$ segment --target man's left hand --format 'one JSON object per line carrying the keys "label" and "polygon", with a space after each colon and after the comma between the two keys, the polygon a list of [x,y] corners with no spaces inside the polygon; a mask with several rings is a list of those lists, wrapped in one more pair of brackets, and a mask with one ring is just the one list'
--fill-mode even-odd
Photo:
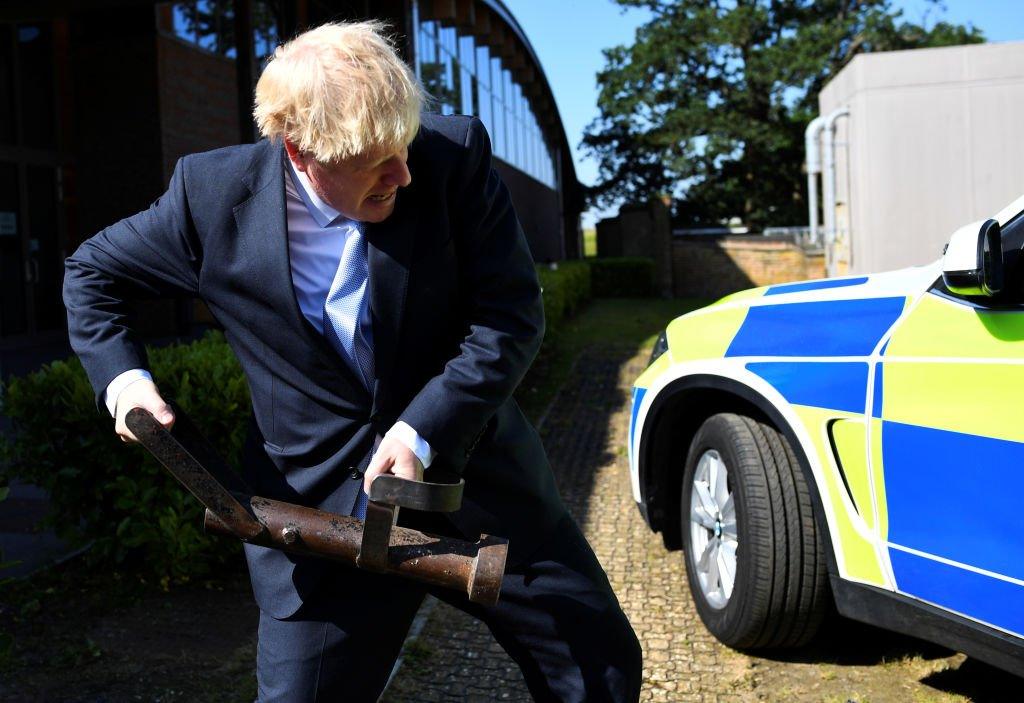
{"label": "man's left hand", "polygon": [[392,437],[384,437],[372,459],[364,475],[364,491],[369,495],[370,485],[377,476],[383,474],[391,474],[410,480],[422,480],[424,469],[423,465],[413,452],[401,442]]}

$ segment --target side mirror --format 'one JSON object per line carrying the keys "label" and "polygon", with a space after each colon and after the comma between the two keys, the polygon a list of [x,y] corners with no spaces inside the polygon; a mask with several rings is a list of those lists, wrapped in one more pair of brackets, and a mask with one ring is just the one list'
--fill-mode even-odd
{"label": "side mirror", "polygon": [[960,295],[992,297],[1002,291],[1004,274],[1000,226],[997,220],[990,219],[966,225],[955,231],[945,249],[943,259],[943,279],[946,286],[952,293]]}

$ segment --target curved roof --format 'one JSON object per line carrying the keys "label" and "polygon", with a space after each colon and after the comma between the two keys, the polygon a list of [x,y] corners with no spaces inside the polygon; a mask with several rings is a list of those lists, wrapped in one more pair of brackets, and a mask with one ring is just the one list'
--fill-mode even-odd
{"label": "curved roof", "polygon": [[540,61],[525,32],[502,0],[478,0],[493,10],[507,25],[512,30],[524,49],[537,73],[537,78],[541,83],[549,104],[546,109],[557,119],[559,143],[563,156],[562,173],[567,185],[578,185],[568,141],[554,95]]}
{"label": "curved roof", "polygon": [[[462,29],[464,33],[485,35],[481,43],[493,46],[494,34],[488,25],[492,18],[497,18],[512,36],[515,51],[532,70],[532,75],[526,75],[506,63],[506,68],[512,71],[515,82],[523,86],[524,94],[528,94],[530,78],[540,87],[539,95],[530,94],[528,99],[550,147],[556,147],[560,155],[558,166],[563,189],[575,201],[580,200],[580,186],[577,179],[571,151],[554,95],[541,63],[524,30],[502,0],[457,0],[447,3],[431,3],[434,11],[421,14],[438,15],[438,5],[445,6],[457,30]],[[480,23],[477,17],[481,10],[489,11],[486,22]],[[481,24],[487,28],[481,30]]]}

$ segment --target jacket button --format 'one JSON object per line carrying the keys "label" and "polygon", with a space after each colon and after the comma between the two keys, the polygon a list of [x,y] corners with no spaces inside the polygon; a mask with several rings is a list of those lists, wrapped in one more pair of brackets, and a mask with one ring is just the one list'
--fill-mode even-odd
{"label": "jacket button", "polygon": [[358,479],[362,477],[361,473],[356,469],[352,468],[350,472],[350,478],[356,480],[354,479]]}

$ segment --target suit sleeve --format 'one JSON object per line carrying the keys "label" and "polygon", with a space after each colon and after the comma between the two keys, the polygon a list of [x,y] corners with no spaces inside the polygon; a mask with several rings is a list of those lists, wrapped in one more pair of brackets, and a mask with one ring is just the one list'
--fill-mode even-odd
{"label": "suit sleeve", "polygon": [[126,370],[148,367],[144,346],[130,328],[128,302],[132,300],[197,294],[200,250],[189,212],[185,188],[185,160],[178,161],[167,190],[148,209],[114,224],[85,241],[65,263],[63,295],[68,317],[69,341],[82,362],[99,402],[109,382]]}
{"label": "suit sleeve", "polygon": [[465,337],[461,343],[458,355],[448,361],[440,374],[430,379],[398,418],[415,428],[454,469],[461,471],[491,416],[509,399],[530,366],[540,346],[544,330],[543,306],[534,264],[508,191],[491,165],[490,141],[480,120],[471,119],[465,142],[467,164],[459,182],[461,210],[456,216],[456,234],[463,289],[468,299]]}

